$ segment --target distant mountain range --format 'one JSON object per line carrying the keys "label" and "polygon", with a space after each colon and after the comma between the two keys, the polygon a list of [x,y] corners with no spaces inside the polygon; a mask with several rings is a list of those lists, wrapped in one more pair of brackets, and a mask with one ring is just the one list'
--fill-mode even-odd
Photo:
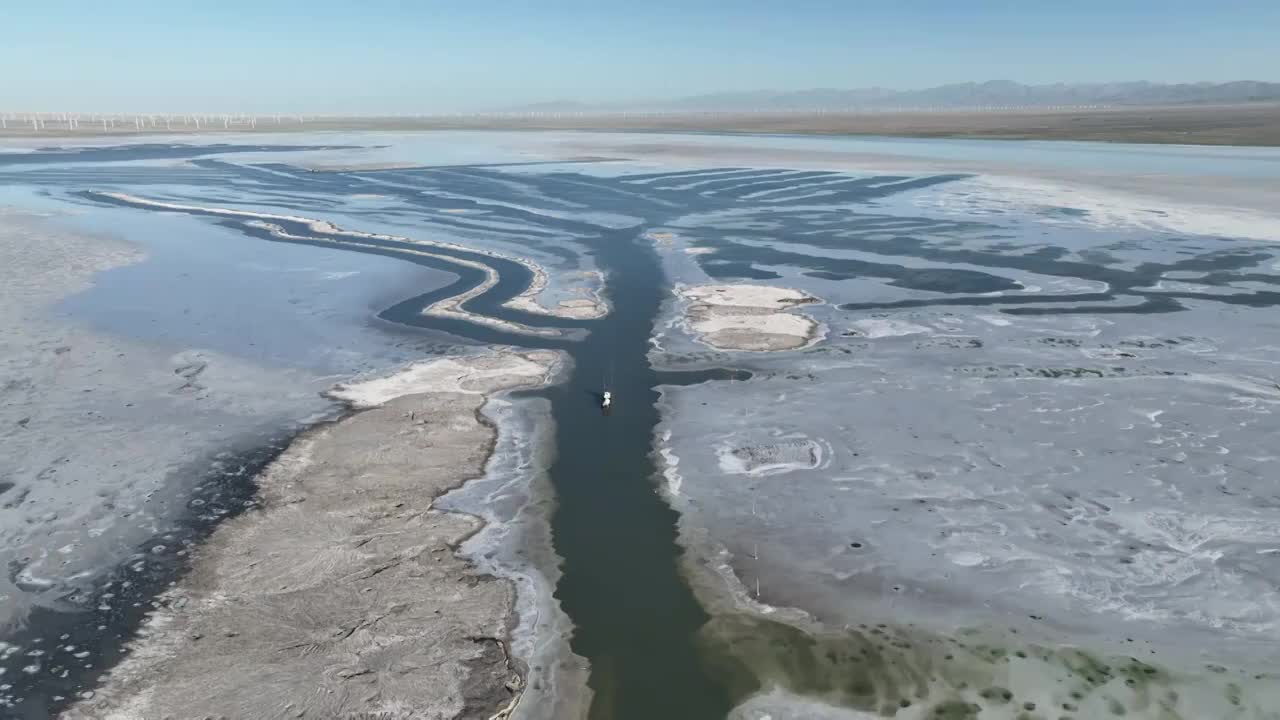
{"label": "distant mountain range", "polygon": [[793,91],[760,91],[715,93],[647,103],[596,105],[573,102],[547,102],[510,109],[523,112],[615,112],[619,111],[758,112],[796,111],[964,109],[1014,107],[1175,105],[1194,104],[1232,104],[1280,100],[1280,83],[1249,81],[1166,84],[1142,81],[1113,83],[1026,85],[1010,81],[996,80],[943,85],[919,90],[894,90],[885,88],[837,89],[824,88]]}

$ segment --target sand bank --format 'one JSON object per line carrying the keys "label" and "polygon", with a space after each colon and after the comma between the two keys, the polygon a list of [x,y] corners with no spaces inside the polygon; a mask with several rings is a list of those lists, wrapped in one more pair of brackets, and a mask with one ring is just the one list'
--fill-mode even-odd
{"label": "sand bank", "polygon": [[482,525],[476,517],[434,509],[436,497],[482,474],[497,433],[479,414],[488,393],[544,383],[557,371],[558,354],[493,352],[464,359],[447,358],[415,365],[396,376],[340,386],[333,393],[366,410],[314,429],[295,442],[259,479],[259,508],[224,524],[193,557],[190,574],[162,596],[127,658],[108,674],[100,687],[66,713],[65,718],[240,717],[344,717],[364,713],[390,717],[510,717],[522,694],[528,668],[509,651],[517,598],[510,581],[476,573],[454,550]]}
{"label": "sand bank", "polygon": [[793,311],[799,305],[819,302],[818,298],[798,290],[760,285],[718,285],[679,286],[673,291],[685,303],[684,324],[703,343],[722,350],[768,351],[791,350],[811,345],[820,338],[822,325],[806,315]]}
{"label": "sand bank", "polygon": [[584,270],[571,273],[569,277],[580,280],[582,284],[565,289],[572,297],[559,301],[554,309],[549,309],[535,299],[543,294],[547,284],[547,278],[545,273],[536,274],[530,286],[525,292],[508,302],[505,306],[527,312],[574,319],[595,319],[606,316],[609,311],[609,303],[600,295],[604,285],[603,273],[595,270]]}
{"label": "sand bank", "polygon": [[[499,274],[486,264],[425,251],[401,250],[405,253],[433,258],[481,271],[485,277],[483,281],[465,292],[442,299],[423,309],[421,314],[443,318],[454,318],[515,333],[529,335],[559,335],[558,330],[534,328],[523,324],[471,313],[463,307],[466,302],[487,292],[499,282]],[[249,225],[269,232],[272,236],[287,240],[307,240],[312,238],[289,233],[280,226],[261,221],[249,221]],[[340,246],[355,245],[337,240],[329,240],[332,244]],[[538,307],[533,300],[527,302]],[[512,302],[507,302],[508,307],[512,306]]]}

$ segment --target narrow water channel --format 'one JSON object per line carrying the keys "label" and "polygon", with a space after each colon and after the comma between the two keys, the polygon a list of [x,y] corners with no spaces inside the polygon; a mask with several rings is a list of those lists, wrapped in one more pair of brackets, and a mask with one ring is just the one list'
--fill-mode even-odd
{"label": "narrow water channel", "polygon": [[[608,294],[614,311],[583,343],[570,350],[577,365],[572,380],[549,391],[557,428],[557,459],[550,472],[560,504],[552,522],[556,548],[566,561],[557,596],[576,626],[573,648],[592,662],[591,684],[596,696],[591,715],[595,720],[672,718],[722,719],[730,709],[729,695],[700,665],[693,639],[707,618],[678,571],[677,515],[656,492],[652,445],[657,415],[657,377],[647,361],[648,341],[661,304],[664,279],[655,251],[634,229],[606,235],[596,258],[608,274]],[[616,399],[613,413],[603,418],[593,396],[608,375]]]}

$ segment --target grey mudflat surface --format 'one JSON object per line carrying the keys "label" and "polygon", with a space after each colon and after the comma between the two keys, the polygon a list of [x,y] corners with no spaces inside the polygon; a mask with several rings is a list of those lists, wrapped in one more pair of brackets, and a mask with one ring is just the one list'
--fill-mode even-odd
{"label": "grey mudflat surface", "polygon": [[490,718],[513,702],[521,688],[524,669],[510,657],[507,639],[513,620],[514,591],[508,582],[475,572],[454,550],[481,525],[473,517],[433,510],[435,497],[482,473],[495,433],[478,415],[484,395],[435,392],[405,397],[314,430],[294,443],[260,479],[261,507],[222,525],[195,557],[189,577],[164,595],[128,659],[114,670],[94,696],[65,713],[65,718],[241,717],[245,718],[344,717],[367,712],[407,718]]}
{"label": "grey mudflat surface", "polygon": [[[1268,479],[1266,444],[1280,390],[1264,382],[1216,374],[1202,357],[1216,351],[1215,337],[1079,336],[1064,327],[1027,338],[972,320],[947,326],[947,339],[920,334],[837,345],[775,366],[779,370],[734,387],[731,397],[713,384],[665,391],[671,435],[691,513],[713,525],[713,535],[728,539],[742,575],[761,578],[766,601],[803,607],[836,625],[903,614],[944,628],[994,618],[1018,626],[1045,624],[1118,647],[1139,636],[1144,642],[1276,661],[1270,630],[1278,620],[1269,559],[1280,541],[1270,517],[1277,499]],[[911,321],[923,330],[946,318],[915,315]],[[1263,361],[1266,348],[1253,348],[1254,363]]]}
{"label": "grey mudflat surface", "polygon": [[73,608],[98,571],[135,551],[137,544],[167,527],[184,508],[186,490],[250,436],[255,445],[294,416],[320,412],[327,407],[305,373],[260,366],[220,352],[185,345],[150,345],[94,330],[58,309],[58,301],[89,288],[95,272],[143,261],[140,248],[117,239],[77,231],[48,218],[28,213],[0,212],[0,445],[0,560],[9,570],[0,581],[0,631],[19,625],[31,606]]}
{"label": "grey mudflat surface", "polygon": [[[825,300],[802,310],[827,327],[825,339],[803,351],[751,354],[709,350],[690,335],[674,297],[654,336],[654,362],[675,369],[735,367],[753,371],[751,380],[664,387],[657,443],[665,467],[664,490],[677,510],[691,578],[714,616],[703,637],[742,700],[734,717],[1016,717],[1271,718],[1280,703],[1280,657],[1273,639],[1280,622],[1280,501],[1269,471],[1280,393],[1275,366],[1276,245],[1231,235],[1225,224],[1168,221],[1185,207],[1169,200],[1149,211],[1099,189],[1041,195],[1052,203],[1018,205],[986,178],[872,179],[870,187],[902,189],[888,198],[844,200],[829,191],[847,180],[705,169],[681,177],[691,191],[738,197],[738,208],[683,217],[658,233],[669,275],[690,287],[709,281],[794,288]],[[1280,237],[1275,218],[1259,216],[1249,238]]]}

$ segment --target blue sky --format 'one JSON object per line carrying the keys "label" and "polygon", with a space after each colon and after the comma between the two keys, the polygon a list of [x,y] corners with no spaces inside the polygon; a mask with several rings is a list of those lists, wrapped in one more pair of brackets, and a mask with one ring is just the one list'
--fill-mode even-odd
{"label": "blue sky", "polygon": [[197,2],[6,1],[0,33],[0,110],[408,113],[498,108],[545,100],[628,101],[722,91],[874,86],[913,88],[973,80],[1009,79],[1027,83],[1130,80],[1183,81],[1248,79],[1280,81],[1280,2],[1091,0],[1000,2],[990,1],[684,0],[497,0],[433,1],[225,0]]}

